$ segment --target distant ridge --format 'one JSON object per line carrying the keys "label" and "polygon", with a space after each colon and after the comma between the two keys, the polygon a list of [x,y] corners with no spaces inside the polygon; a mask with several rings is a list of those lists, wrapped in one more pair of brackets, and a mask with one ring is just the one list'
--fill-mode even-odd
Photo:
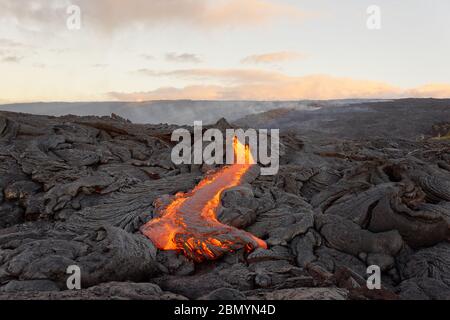
{"label": "distant ridge", "polygon": [[302,135],[323,137],[330,136],[347,139],[390,138],[399,138],[413,140],[436,136],[436,125],[441,122],[450,123],[450,99],[402,99],[398,100],[375,102],[364,102],[339,106],[315,104],[316,108],[312,108],[303,110],[283,109],[270,110],[264,113],[248,115],[234,122],[237,126],[251,126],[257,128],[278,128],[286,130],[292,130]]}
{"label": "distant ridge", "polygon": [[81,116],[93,115],[98,116],[105,116],[114,113],[135,123],[153,123],[188,124],[192,125],[193,121],[202,121],[206,124],[214,123],[218,120],[223,117],[230,121],[236,120],[250,114],[260,113],[270,110],[282,108],[305,109],[313,102],[307,101],[210,101],[177,100],[172,101],[130,102],[73,102],[27,103],[0,105],[0,110],[46,115],[59,116],[70,114]]}

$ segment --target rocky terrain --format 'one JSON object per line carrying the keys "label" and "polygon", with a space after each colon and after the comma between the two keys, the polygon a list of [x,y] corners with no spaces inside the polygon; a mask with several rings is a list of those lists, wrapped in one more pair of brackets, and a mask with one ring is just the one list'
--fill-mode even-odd
{"label": "rocky terrain", "polygon": [[[281,125],[281,168],[277,176],[254,176],[241,186],[225,191],[222,197],[222,209],[218,216],[221,222],[243,229],[266,241],[269,247],[249,253],[242,249],[229,254],[218,260],[196,263],[174,251],[159,251],[139,229],[154,217],[157,200],[181,191],[188,192],[205,176],[211,167],[175,165],[170,161],[172,125],[134,124],[120,117],[41,116],[0,111],[0,299],[334,299],[450,299],[450,142],[445,139],[433,139],[433,133],[442,131],[450,121],[450,104],[429,107],[430,115],[414,113],[417,109],[410,109],[403,118],[392,119],[386,110],[384,125],[391,126],[388,130],[376,129],[386,134],[373,134],[375,126],[365,127],[371,118],[374,124],[383,113],[372,104],[357,106],[372,113],[327,115],[327,125],[302,130],[292,125]],[[67,291],[66,268],[77,264],[82,270],[82,291]],[[369,290],[366,285],[367,266],[378,265],[382,271],[382,290]],[[388,111],[396,106],[392,101],[378,105]],[[290,113],[279,111],[274,118],[280,125],[280,119]],[[223,129],[231,125],[222,120],[214,126]],[[401,101],[400,108],[407,108],[408,101]],[[393,110],[403,115],[405,109]]]}
{"label": "rocky terrain", "polygon": [[258,114],[252,114],[235,121],[236,125],[268,128],[280,128],[293,130],[298,133],[309,137],[326,138],[358,139],[363,138],[384,138],[418,140],[445,134],[446,130],[445,123],[450,122],[450,99],[400,99],[402,100],[362,102],[354,101],[350,104],[339,105],[335,103],[317,102],[311,102],[308,109],[301,110],[290,108],[277,109]]}
{"label": "rocky terrain", "polygon": [[[0,104],[0,110],[41,115],[63,116],[69,114],[81,116],[98,116],[109,115],[113,113],[117,114],[136,123],[169,123],[183,125],[187,124],[192,125],[194,121],[203,121],[204,123],[211,124],[216,122],[223,117],[230,121],[234,121],[247,115],[260,113],[270,110],[282,108],[299,109],[306,109],[311,102],[305,101],[282,102],[260,101],[206,101],[184,100],[169,101],[131,102],[107,102],[43,103]],[[330,102],[323,102],[326,104],[332,103]]]}

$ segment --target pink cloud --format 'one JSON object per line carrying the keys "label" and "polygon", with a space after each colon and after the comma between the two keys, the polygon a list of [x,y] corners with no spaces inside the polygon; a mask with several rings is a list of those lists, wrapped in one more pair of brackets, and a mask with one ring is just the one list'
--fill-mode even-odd
{"label": "pink cloud", "polygon": [[[304,13],[294,6],[278,3],[272,0],[152,0],[78,0],[74,4],[79,5],[86,20],[86,27],[94,26],[104,31],[112,31],[119,28],[128,27],[136,25],[147,25],[182,23],[204,28],[211,28],[229,26],[250,26],[263,24],[279,19],[296,19],[303,18]],[[66,15],[65,11],[72,2],[65,0],[36,0],[26,4],[16,0],[1,0],[0,5],[0,17],[12,17],[21,23],[30,23],[35,26],[50,25],[55,22],[62,23]]]}
{"label": "pink cloud", "polygon": [[165,56],[166,61],[170,62],[185,63],[198,63],[202,62],[202,59],[198,56],[194,54],[186,53],[176,53],[170,52],[172,53],[167,53]]}
{"label": "pink cloud", "polygon": [[165,76],[188,80],[205,82],[209,85],[195,84],[180,88],[170,87],[156,89],[147,92],[125,93],[110,93],[111,97],[120,100],[170,100],[183,99],[206,100],[275,100],[334,99],[362,98],[373,99],[377,98],[382,99],[409,97],[450,97],[450,84],[435,84],[409,89],[405,89],[382,82],[367,80],[363,80],[325,75],[312,75],[300,77],[289,76],[278,72],[249,69],[188,69],[160,72],[141,70],[141,73],[151,76]]}
{"label": "pink cloud", "polygon": [[431,83],[433,84],[428,84],[412,89],[408,90],[406,94],[411,97],[420,97],[425,98],[429,97],[440,98],[449,98],[450,96],[450,84],[445,84]]}
{"label": "pink cloud", "polygon": [[240,62],[247,64],[254,64],[273,63],[277,63],[290,61],[297,60],[305,58],[305,55],[297,52],[281,51],[283,52],[276,52],[264,54],[252,55],[245,58]]}
{"label": "pink cloud", "polygon": [[138,70],[138,73],[149,76],[159,77],[161,76],[172,77],[180,79],[207,81],[215,81],[230,84],[234,84],[251,83],[255,84],[260,83],[267,83],[281,81],[287,81],[292,78],[278,72],[255,69],[219,69],[205,68],[203,69],[182,69],[166,71],[158,71],[146,69]]}

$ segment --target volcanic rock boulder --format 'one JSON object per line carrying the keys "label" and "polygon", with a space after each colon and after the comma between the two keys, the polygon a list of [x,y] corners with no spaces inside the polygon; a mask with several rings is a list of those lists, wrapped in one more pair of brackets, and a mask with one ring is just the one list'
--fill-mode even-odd
{"label": "volcanic rock boulder", "polygon": [[430,200],[437,202],[442,201],[450,201],[450,182],[447,176],[447,180],[443,177],[435,175],[431,176],[420,172],[413,174],[413,178],[420,186],[426,193]]}
{"label": "volcanic rock boulder", "polygon": [[47,280],[29,280],[21,281],[13,280],[1,288],[0,286],[0,296],[2,292],[3,293],[26,292],[43,292],[60,291],[60,289],[55,282]]}
{"label": "volcanic rock boulder", "polygon": [[118,227],[130,232],[137,231],[142,224],[150,217],[153,210],[153,204],[158,197],[162,194],[173,193],[180,191],[186,191],[192,188],[195,184],[196,175],[190,174],[185,174],[174,177],[169,177],[163,180],[152,180],[139,183],[129,187],[125,187],[112,194],[101,203],[97,205],[90,206],[72,215],[68,220],[70,223],[79,224],[88,224],[92,226],[97,226],[108,225]]}
{"label": "volcanic rock boulder", "polygon": [[157,256],[157,260],[160,264],[160,269],[166,274],[174,275],[179,276],[185,276],[192,275],[195,271],[195,265],[193,261],[189,259],[183,254],[181,252],[173,251],[158,251]]}
{"label": "volcanic rock boulder", "polygon": [[341,197],[334,200],[331,206],[325,208],[324,213],[330,215],[336,215],[352,221],[363,228],[367,228],[371,221],[371,214],[373,209],[387,192],[390,192],[395,187],[391,184],[380,184],[366,191],[346,190],[346,193]]}
{"label": "volcanic rock boulder", "polygon": [[247,230],[261,238],[266,239],[268,244],[273,246],[274,245],[286,244],[291,241],[294,237],[306,233],[314,224],[314,217],[311,206],[304,200],[300,197],[290,194],[278,192],[275,197],[278,204],[277,208],[269,211],[260,213],[257,218],[255,223],[247,229]]}
{"label": "volcanic rock boulder", "polygon": [[29,286],[26,291],[19,291],[24,287],[10,286],[9,290],[4,293],[0,290],[0,300],[13,300],[17,299],[36,300],[146,300],[188,300],[185,297],[167,292],[162,291],[157,285],[150,283],[112,282],[105,283],[86,289],[71,291],[45,291],[51,287],[45,286],[41,281],[41,288],[34,286],[35,289],[40,289],[44,288],[45,290],[31,290]]}
{"label": "volcanic rock boulder", "polygon": [[398,259],[398,265],[402,279],[423,278],[431,278],[441,282],[445,285],[450,288],[450,245],[448,242],[444,242],[433,247],[422,249],[415,252],[402,254]]}
{"label": "volcanic rock boulder", "polygon": [[199,300],[212,300],[216,301],[220,300],[233,301],[241,301],[246,300],[246,296],[238,290],[229,288],[221,288],[223,289],[218,289],[206,295],[199,298]]}
{"label": "volcanic rock boulder", "polygon": [[360,278],[364,279],[367,274],[367,266],[365,262],[358,257],[343,252],[326,246],[322,246],[314,251],[317,258],[314,262],[307,265],[307,270],[314,275],[319,281],[319,283],[330,283],[334,274],[343,268],[350,270]]}
{"label": "volcanic rock boulder", "polygon": [[444,216],[429,211],[421,210],[413,210],[408,207],[396,193],[387,193],[373,209],[369,226],[369,230],[376,232],[381,232],[389,230],[398,230],[408,244],[413,247],[421,247],[434,245],[446,240],[450,235],[449,225]]}
{"label": "volcanic rock boulder", "polygon": [[151,243],[142,236],[130,234],[120,229],[112,227],[106,227],[95,230],[88,231],[81,229],[62,226],[42,225],[37,229],[31,224],[15,228],[2,230],[0,234],[0,246],[2,250],[0,270],[0,282],[7,282],[14,280],[29,280],[48,279],[58,284],[61,288],[65,287],[67,276],[66,271],[69,266],[76,265],[80,267],[82,272],[82,286],[87,287],[113,280],[145,280],[158,272],[156,261],[156,250]]}
{"label": "volcanic rock boulder", "polygon": [[314,252],[316,248],[322,244],[322,240],[319,234],[313,230],[309,230],[306,234],[298,236],[294,238],[291,244],[292,251],[296,255],[296,259],[297,265],[301,267],[305,267],[312,262],[318,259],[317,258]]}
{"label": "volcanic rock boulder", "polygon": [[327,207],[324,212],[329,215],[334,215],[346,218],[364,228],[374,232],[382,232],[394,230],[398,230],[406,242],[413,247],[428,246],[438,243],[446,239],[449,235],[448,223],[437,207],[428,209],[428,206],[419,206],[424,200],[424,196],[420,189],[411,184],[397,183],[384,183],[375,186],[366,191],[358,193],[348,193],[334,201],[331,206]]}
{"label": "volcanic rock boulder", "polygon": [[257,215],[257,209],[259,205],[258,201],[254,198],[253,191],[248,187],[241,186],[233,188],[224,191],[221,197],[222,207],[217,216],[218,220],[225,224],[241,229],[243,229],[255,222]]}
{"label": "volcanic rock boulder", "polygon": [[17,134],[19,128],[18,124],[14,121],[6,117],[0,115],[0,140],[9,141],[14,138]]}
{"label": "volcanic rock boulder", "polygon": [[250,297],[255,299],[274,300],[346,300],[348,295],[348,291],[344,289],[336,288],[330,287],[332,288],[305,288],[287,289],[270,292],[256,296]]}
{"label": "volcanic rock boulder", "polygon": [[330,168],[320,168],[319,172],[311,177],[307,182],[305,182],[301,189],[301,193],[308,199],[311,199],[313,196],[315,194],[340,180],[341,176],[337,171]]}
{"label": "volcanic rock boulder", "polygon": [[450,300],[450,291],[449,287],[443,284],[443,283],[432,278],[414,278],[402,282],[400,286],[400,297],[405,300]]}
{"label": "volcanic rock boulder", "polygon": [[0,228],[5,228],[13,226],[21,223],[24,222],[24,211],[20,207],[14,206],[15,205],[5,203],[5,204],[0,205]]}
{"label": "volcanic rock boulder", "polygon": [[358,225],[350,221],[337,216],[327,215],[316,215],[316,225],[318,230],[329,245],[333,248],[357,256],[361,253],[376,253],[394,256],[401,250],[404,244],[401,235],[396,231],[391,231],[380,233],[372,233],[366,230],[362,230]]}
{"label": "volcanic rock boulder", "polygon": [[183,277],[177,276],[156,278],[152,280],[164,290],[176,293],[184,296],[190,299],[198,299],[207,294],[211,293],[216,290],[220,289],[229,288],[233,287],[228,283],[222,279],[214,272],[212,273],[207,273],[203,275],[198,275]]}

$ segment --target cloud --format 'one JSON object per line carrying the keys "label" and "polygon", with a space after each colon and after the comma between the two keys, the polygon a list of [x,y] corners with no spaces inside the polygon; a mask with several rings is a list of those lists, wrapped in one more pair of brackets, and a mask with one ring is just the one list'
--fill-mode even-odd
{"label": "cloud", "polygon": [[295,77],[276,72],[256,70],[243,70],[237,69],[233,70],[209,69],[188,69],[148,74],[154,76],[159,76],[163,75],[186,79],[216,82],[212,85],[192,85],[181,88],[162,88],[146,92],[128,93],[110,93],[111,97],[121,100],[198,99],[235,100],[288,100],[321,99],[368,98],[388,98],[401,95],[401,89],[381,82],[335,77],[324,75],[313,75],[302,77]]}
{"label": "cloud", "polygon": [[1,61],[7,63],[18,63],[24,58],[21,56],[9,55],[5,55],[1,57]]}
{"label": "cloud", "polygon": [[6,63],[17,63],[21,62],[24,58],[23,53],[27,52],[27,54],[31,53],[26,49],[33,48],[30,46],[12,39],[0,38],[0,49],[4,49],[0,51],[0,61]]}
{"label": "cloud", "polygon": [[201,63],[202,61],[200,57],[194,54],[184,53],[179,54],[177,53],[167,53],[165,56],[166,61],[170,62],[185,63]]}
{"label": "cloud", "polygon": [[414,97],[421,97],[425,98],[429,97],[438,98],[450,98],[450,84],[439,84],[436,83],[432,84],[428,84],[412,89],[408,90],[406,93],[407,96]]}
{"label": "cloud", "polygon": [[29,47],[29,46],[23,43],[13,40],[4,38],[0,38],[0,47],[7,48],[24,48]]}
{"label": "cloud", "polygon": [[[316,100],[360,98],[373,99],[383,99],[409,97],[435,97],[439,98],[450,97],[450,84],[432,84],[410,89],[404,89],[380,81],[363,80],[326,75],[292,76],[277,72],[253,69],[189,69],[166,71],[143,70],[138,71],[143,75],[159,77],[164,76],[191,81],[193,84],[182,88],[166,87],[148,91],[128,93],[120,92],[112,92],[108,95],[115,99],[128,101],[145,100],[172,100],[183,99],[206,100],[303,100],[307,99]],[[198,80],[202,84],[195,84]],[[205,81],[209,85],[204,85]]]}
{"label": "cloud", "polygon": [[281,81],[286,81],[290,79],[290,77],[278,72],[269,71],[254,69],[209,69],[182,69],[167,71],[158,71],[146,69],[138,70],[138,73],[149,76],[160,77],[160,76],[173,77],[180,79],[207,81],[216,81],[229,84],[254,83],[252,84],[267,83]]}
{"label": "cloud", "polygon": [[146,60],[155,60],[155,57],[153,55],[147,54],[141,54],[141,57]]}
{"label": "cloud", "polygon": [[66,14],[66,10],[70,3],[68,0],[36,0],[24,2],[23,1],[7,0],[2,0],[0,3],[0,18],[12,18],[15,24],[23,28],[36,31],[40,29],[39,26],[52,22],[59,21],[65,24]]}
{"label": "cloud", "polygon": [[121,101],[139,101],[162,100],[181,100],[185,99],[200,100],[221,100],[221,93],[222,88],[218,86],[198,85],[200,86],[189,86],[180,89],[171,87],[160,88],[152,91],[144,92],[127,93],[121,92],[111,92],[107,94],[114,99]]}
{"label": "cloud", "polygon": [[258,64],[277,63],[290,61],[297,60],[305,58],[305,55],[297,52],[281,51],[283,52],[276,52],[264,54],[254,55],[249,56],[240,61],[245,64]]}
{"label": "cloud", "polygon": [[208,25],[248,25],[263,24],[281,18],[294,20],[299,19],[303,19],[306,15],[296,7],[289,5],[276,3],[276,1],[258,0],[236,0],[222,1],[218,0],[216,5],[209,7],[204,16],[205,20],[204,23]]}
{"label": "cloud", "polygon": [[[79,0],[75,2],[81,9],[84,24],[87,28],[93,26],[104,31],[113,31],[117,29],[138,25],[144,25],[149,26],[161,24],[172,24],[177,23],[205,28],[212,28],[228,26],[248,26],[259,25],[282,19],[290,19],[297,20],[304,17],[304,13],[294,6],[278,3],[274,0],[149,0]],[[25,2],[14,0],[1,0],[0,5],[0,18],[5,17],[13,18],[22,25],[28,23],[34,27],[48,25],[57,22],[65,27],[66,9],[72,2],[68,0],[37,0]]]}

